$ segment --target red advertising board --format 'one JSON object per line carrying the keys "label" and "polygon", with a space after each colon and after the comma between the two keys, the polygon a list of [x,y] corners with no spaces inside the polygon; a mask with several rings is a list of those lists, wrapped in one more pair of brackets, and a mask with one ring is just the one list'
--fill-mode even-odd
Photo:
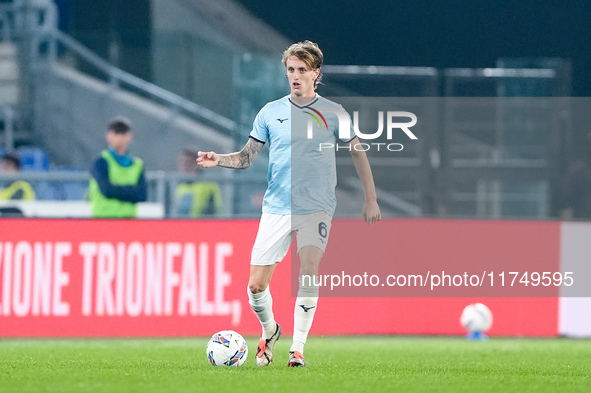
{"label": "red advertising board", "polygon": [[[245,335],[258,335],[260,327],[248,304],[246,293],[251,249],[258,225],[256,220],[209,221],[205,220],[78,220],[2,219],[0,227],[0,337],[130,337],[153,336],[208,336],[221,329],[234,329]],[[462,308],[471,302],[482,301],[492,309],[495,320],[490,334],[543,336],[557,334],[557,297],[432,297],[348,296],[322,297],[311,334],[464,334],[458,320]],[[397,259],[410,262],[417,254],[440,258],[475,258],[500,247],[505,264],[525,257],[540,258],[545,267],[558,262],[559,224],[553,223],[478,222],[428,220],[385,220],[354,236],[361,245],[375,242],[375,232],[392,235],[391,244],[397,244]],[[288,334],[292,331],[293,317],[290,259],[289,255],[276,270],[271,286],[275,316]],[[357,222],[335,220],[326,260],[355,255],[355,243],[341,240],[356,231]],[[425,250],[425,232],[436,244],[430,253]],[[368,247],[363,255],[368,259],[377,258],[380,254]],[[528,240],[519,246],[509,241],[518,236]],[[532,242],[537,244],[536,252],[526,251]],[[467,246],[465,239],[468,232],[473,237]],[[487,236],[479,242],[478,231]]]}

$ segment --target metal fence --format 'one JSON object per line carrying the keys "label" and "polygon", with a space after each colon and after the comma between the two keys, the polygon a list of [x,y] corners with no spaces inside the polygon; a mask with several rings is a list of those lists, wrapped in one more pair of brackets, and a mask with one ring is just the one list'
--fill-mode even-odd
{"label": "metal fence", "polygon": [[[177,188],[181,183],[199,181],[217,183],[220,187],[223,201],[221,214],[213,214],[201,216],[201,218],[215,217],[220,218],[228,217],[239,218],[248,218],[260,216],[262,197],[267,185],[264,178],[247,174],[233,178],[226,178],[213,174],[205,173],[194,176],[176,172],[154,171],[147,171],[145,175],[148,183],[148,202],[161,204],[164,209],[165,216],[171,218],[189,217],[180,213],[176,193]],[[16,173],[0,173],[0,189],[16,180],[22,180],[31,184],[35,192],[37,201],[88,201],[88,186],[90,178],[90,172],[84,171],[51,170],[53,171],[24,171]],[[240,198],[234,198],[237,188],[241,189]]]}

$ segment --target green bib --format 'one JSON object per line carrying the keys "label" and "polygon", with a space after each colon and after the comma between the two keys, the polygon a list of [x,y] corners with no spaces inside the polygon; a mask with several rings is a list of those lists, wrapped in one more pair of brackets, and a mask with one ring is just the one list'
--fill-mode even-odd
{"label": "green bib", "polygon": [[[89,195],[92,211],[92,216],[96,218],[135,218],[137,215],[137,207],[135,203],[121,201],[115,198],[107,198],[101,192],[97,181],[92,177],[89,186]],[[143,168],[143,161],[135,156],[132,160],[132,165],[128,167],[124,167],[120,166],[110,152],[106,150],[101,153],[108,165],[109,182],[116,186],[134,186],[138,184]]]}

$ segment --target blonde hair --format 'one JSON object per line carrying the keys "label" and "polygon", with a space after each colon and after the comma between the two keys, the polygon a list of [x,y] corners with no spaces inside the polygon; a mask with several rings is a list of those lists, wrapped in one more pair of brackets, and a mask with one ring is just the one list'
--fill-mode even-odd
{"label": "blonde hair", "polygon": [[[311,70],[317,70],[321,68],[323,64],[323,54],[318,45],[310,40],[304,40],[306,41],[294,43],[283,52],[282,61],[285,67],[287,60],[290,56],[294,56],[305,63]],[[320,72],[314,84],[315,89],[322,79],[322,75]]]}

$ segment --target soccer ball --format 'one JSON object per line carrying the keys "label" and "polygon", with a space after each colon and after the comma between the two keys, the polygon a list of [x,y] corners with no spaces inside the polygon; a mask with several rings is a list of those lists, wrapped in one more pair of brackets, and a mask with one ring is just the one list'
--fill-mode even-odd
{"label": "soccer ball", "polygon": [[476,304],[471,304],[465,307],[461,315],[460,322],[470,333],[482,333],[490,329],[493,319],[492,313],[488,307],[481,303],[474,303]]}
{"label": "soccer ball", "polygon": [[212,336],[207,345],[206,352],[208,360],[214,366],[232,366],[236,367],[240,366],[246,361],[248,354],[248,350],[246,342],[241,335],[234,331],[229,330],[225,330],[217,333]]}

